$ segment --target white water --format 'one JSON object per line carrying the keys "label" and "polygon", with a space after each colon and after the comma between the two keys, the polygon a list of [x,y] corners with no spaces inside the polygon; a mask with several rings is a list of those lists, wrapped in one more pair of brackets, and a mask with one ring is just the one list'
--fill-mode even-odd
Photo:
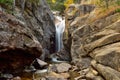
{"label": "white water", "polygon": [[56,31],[56,36],[55,34],[56,38],[56,50],[57,52],[61,50],[63,47],[63,40],[62,42],[63,33],[65,29],[65,20],[62,20],[62,18],[58,16],[55,17],[57,22],[55,23]]}
{"label": "white water", "polygon": [[53,62],[57,63],[68,62],[66,61],[61,61],[54,57],[52,59]]}

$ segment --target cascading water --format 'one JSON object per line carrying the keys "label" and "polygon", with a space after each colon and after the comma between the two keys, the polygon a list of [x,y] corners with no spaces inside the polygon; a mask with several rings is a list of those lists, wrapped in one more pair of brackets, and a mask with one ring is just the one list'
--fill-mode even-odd
{"label": "cascading water", "polygon": [[58,16],[56,16],[57,21],[58,20],[55,25],[56,29],[56,50],[57,52],[61,50],[63,47],[63,40],[62,42],[63,33],[65,29],[65,20],[62,20],[62,18]]}
{"label": "cascading water", "polygon": [[[56,32],[56,36],[55,34],[56,38],[56,52],[59,52],[64,46],[63,45],[62,36],[63,38],[63,33],[65,29],[65,20],[58,16],[55,16],[55,22]],[[66,62],[64,61],[57,60],[57,57],[52,57],[52,61],[55,62],[59,63],[60,62]]]}

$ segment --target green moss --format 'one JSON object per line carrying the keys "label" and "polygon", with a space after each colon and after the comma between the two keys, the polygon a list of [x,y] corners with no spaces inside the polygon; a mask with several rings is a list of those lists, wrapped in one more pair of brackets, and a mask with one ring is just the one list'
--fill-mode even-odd
{"label": "green moss", "polygon": [[4,4],[5,6],[9,6],[9,7],[13,4],[13,0],[0,0],[0,4]]}
{"label": "green moss", "polygon": [[115,10],[117,11],[115,12],[120,12],[120,8],[119,8]]}
{"label": "green moss", "polygon": [[120,5],[120,0],[117,0],[116,3],[118,5]]}
{"label": "green moss", "polygon": [[13,0],[0,0],[0,3],[7,4],[12,4]]}
{"label": "green moss", "polygon": [[12,14],[13,12],[12,11],[13,5],[12,7],[13,3],[13,0],[0,0],[0,5],[4,8],[6,12]]}

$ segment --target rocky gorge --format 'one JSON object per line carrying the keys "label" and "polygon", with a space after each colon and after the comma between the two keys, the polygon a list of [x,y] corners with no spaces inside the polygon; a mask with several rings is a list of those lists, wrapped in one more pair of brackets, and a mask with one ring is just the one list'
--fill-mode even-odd
{"label": "rocky gorge", "polygon": [[[119,12],[120,7],[118,5],[114,7],[110,5],[109,8],[102,7],[95,4],[91,4],[89,0],[83,1],[85,0],[80,0],[79,3],[70,4],[66,9],[64,14],[65,16],[65,30],[63,34],[63,39],[64,47],[56,53],[56,31],[55,26],[56,28],[55,20],[54,16],[49,6],[45,0],[34,0],[36,1],[29,0],[23,1],[25,0],[17,0],[15,3],[15,7],[13,13],[11,14],[6,11],[6,6],[0,3],[0,61],[0,80],[120,80],[120,62],[119,58],[120,58],[119,52],[120,48],[120,36],[119,38],[120,30],[120,10]],[[59,60],[55,62],[51,62],[51,58],[56,58]],[[115,1],[111,0],[111,3],[115,3]]]}

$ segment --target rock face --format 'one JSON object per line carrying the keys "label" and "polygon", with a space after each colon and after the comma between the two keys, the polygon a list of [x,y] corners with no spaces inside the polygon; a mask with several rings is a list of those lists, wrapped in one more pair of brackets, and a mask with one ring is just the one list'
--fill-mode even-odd
{"label": "rock face", "polygon": [[105,79],[108,80],[120,80],[120,72],[117,71],[107,66],[106,66],[96,63],[91,64],[98,70],[100,74],[102,74]]}
{"label": "rock face", "polygon": [[[16,16],[17,17],[21,19],[26,22],[26,23],[28,27],[29,28],[31,29],[33,34],[34,34],[35,38],[36,36],[38,40],[41,44],[43,49],[44,54],[41,57],[42,59],[50,53],[53,53],[55,49],[55,27],[53,22],[54,18],[51,12],[49,7],[48,6],[46,2],[46,0],[38,0],[38,3],[37,1],[33,2],[35,3],[27,1],[25,7],[25,11],[22,13],[24,13],[23,16],[18,16],[20,15],[18,10],[17,12],[19,13],[15,14]],[[20,6],[19,1],[18,4],[17,2],[18,6]]]}
{"label": "rock face", "polygon": [[[69,49],[71,49],[70,52],[72,50],[71,47],[73,45],[69,44],[72,43],[72,37],[71,37],[74,30],[75,30],[79,27],[78,26],[82,25],[80,26],[84,25],[86,18],[87,20],[88,14],[89,13],[94,10],[95,6],[91,5],[85,5],[77,4],[73,4],[71,5],[67,8],[66,12],[65,16],[66,14],[66,26],[65,35],[66,35],[68,36],[64,36],[64,42],[65,46]],[[77,43],[78,45],[81,43]],[[81,16],[84,15],[86,16]]]}
{"label": "rock face", "polygon": [[26,28],[14,17],[13,16],[2,13],[1,12],[0,23],[0,40],[1,38],[0,47],[1,47],[0,52],[0,67],[1,65],[0,69],[1,71],[8,70],[6,71],[13,70],[14,70],[18,68],[23,68],[23,64],[25,67],[25,65],[29,65],[33,60],[34,59],[37,57],[39,57],[42,53],[42,47],[40,43],[34,38],[33,34],[31,34],[31,30]]}
{"label": "rock face", "polygon": [[[94,66],[93,64],[92,68],[93,67],[97,70],[99,74],[94,76],[95,77],[91,79],[93,80],[99,77],[96,76],[101,76],[102,74],[103,79],[108,80],[120,80],[119,76],[120,67],[119,63],[120,65],[119,57],[120,59],[120,50],[119,52],[120,46],[119,47],[120,41],[120,26],[119,28],[120,22],[120,13],[115,11],[118,8],[114,8],[112,11],[108,10],[105,12],[103,13],[107,13],[104,15],[104,14],[100,16],[98,15],[97,10],[100,8],[96,8],[91,10],[90,6],[89,5],[90,10],[87,11],[89,12],[83,13],[86,10],[83,10],[82,14],[73,14],[74,18],[73,16],[72,19],[70,13],[72,13],[68,7],[68,11],[66,11],[67,21],[66,20],[67,24],[68,36],[69,40],[72,38],[70,50],[71,50],[71,54],[72,60],[75,64],[77,63],[84,62],[81,60],[83,60],[90,57],[91,59],[96,61],[96,65]],[[86,64],[81,64],[81,66],[84,66]],[[85,68],[88,68],[92,65],[89,65],[89,66]],[[75,5],[72,5],[72,7],[74,6],[75,8]],[[118,75],[114,75],[114,74],[118,74]],[[89,61],[85,62],[86,63]],[[84,4],[83,6],[85,6]],[[88,74],[87,76],[89,76]],[[70,35],[72,36],[69,36]],[[91,73],[90,74],[91,76]]]}
{"label": "rock face", "polygon": [[[40,2],[32,3],[34,2],[26,1],[24,10],[20,8],[22,6],[17,2],[16,1],[16,6],[14,16],[8,14],[2,11],[0,11],[0,71],[5,72],[18,72],[18,70],[21,71],[26,65],[30,65],[32,61],[36,58],[41,56],[42,60],[43,58],[44,60],[46,53],[54,52],[54,38],[55,28],[54,26],[52,13],[51,13],[49,8],[45,0],[40,0]],[[23,13],[20,12],[23,11]],[[37,3],[39,4],[36,4]]]}

